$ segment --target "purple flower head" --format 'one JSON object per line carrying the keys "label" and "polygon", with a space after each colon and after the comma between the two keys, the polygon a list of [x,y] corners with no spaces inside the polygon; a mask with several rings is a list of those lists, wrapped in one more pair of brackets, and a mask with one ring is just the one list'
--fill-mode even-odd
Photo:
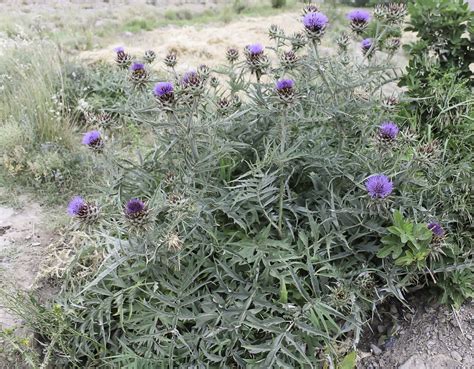
{"label": "purple flower head", "polygon": [[281,79],[276,82],[276,89],[279,90],[289,90],[293,89],[294,85],[294,81],[290,79]]}
{"label": "purple flower head", "polygon": [[257,56],[263,54],[264,50],[264,48],[261,44],[257,43],[253,44],[251,44],[246,46],[247,51],[248,51],[251,56]]}
{"label": "purple flower head", "polygon": [[435,222],[432,222],[427,225],[427,226],[429,230],[431,230],[434,236],[440,238],[444,236],[445,232],[443,228],[439,223]]}
{"label": "purple flower head", "polygon": [[360,23],[368,23],[371,18],[371,16],[369,12],[365,10],[360,9],[356,9],[351,11],[347,14],[347,20],[348,18],[351,22]]}
{"label": "purple flower head", "polygon": [[129,215],[133,215],[141,212],[145,210],[146,206],[144,202],[137,198],[133,198],[127,202],[125,209],[126,214]]}
{"label": "purple flower head", "polygon": [[371,38],[367,38],[363,40],[362,40],[361,44],[361,48],[365,51],[367,51],[372,47],[373,41]]}
{"label": "purple flower head", "polygon": [[394,140],[397,136],[399,132],[399,130],[398,126],[394,123],[390,121],[388,121],[382,123],[379,128],[379,134],[383,139]]}
{"label": "purple flower head", "polygon": [[74,196],[68,205],[68,211],[69,215],[74,216],[78,216],[81,211],[86,204],[85,200],[82,197],[78,196]]}
{"label": "purple flower head", "polygon": [[94,146],[99,143],[101,139],[101,135],[99,131],[95,130],[94,131],[90,131],[85,133],[83,137],[82,142],[84,145],[93,146]]}
{"label": "purple flower head", "polygon": [[310,30],[311,31],[320,31],[324,29],[328,23],[328,19],[326,15],[320,12],[313,12],[306,14],[303,18],[303,23],[306,29]]}
{"label": "purple flower head", "polygon": [[189,86],[198,85],[200,80],[199,76],[196,71],[192,70],[191,70],[185,73],[184,74],[181,80],[182,85],[185,86]]}
{"label": "purple flower head", "polygon": [[114,47],[114,51],[118,54],[120,53],[124,53],[125,52],[124,48],[125,47],[119,46],[115,48]]}
{"label": "purple flower head", "polygon": [[369,194],[373,198],[384,198],[391,194],[393,190],[393,184],[391,180],[386,176],[382,174],[377,174],[379,175],[374,175],[368,178],[368,179],[365,183],[366,188]]}
{"label": "purple flower head", "polygon": [[131,66],[130,65],[130,70],[134,72],[144,70],[145,68],[144,64],[139,62],[133,62]]}
{"label": "purple flower head", "polygon": [[163,97],[161,96],[172,94],[174,90],[173,84],[170,82],[158,82],[155,86],[153,91],[155,96],[159,97]]}

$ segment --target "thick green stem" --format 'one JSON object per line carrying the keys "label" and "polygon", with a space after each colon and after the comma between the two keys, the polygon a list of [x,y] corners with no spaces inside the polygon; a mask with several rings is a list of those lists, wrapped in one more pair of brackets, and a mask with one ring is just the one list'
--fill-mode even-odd
{"label": "thick green stem", "polygon": [[337,97],[335,93],[320,66],[320,59],[317,47],[316,40],[312,40],[311,45],[312,45],[313,55],[314,60],[317,71],[327,88],[335,100],[337,101]]}
{"label": "thick green stem", "polygon": [[286,109],[285,109],[281,119],[280,126],[280,169],[280,177],[279,200],[279,212],[278,229],[279,237],[282,238],[283,236],[283,204],[285,188],[284,167],[283,160],[282,162],[284,152],[286,148],[287,132],[287,126],[286,128],[288,117],[288,113]]}

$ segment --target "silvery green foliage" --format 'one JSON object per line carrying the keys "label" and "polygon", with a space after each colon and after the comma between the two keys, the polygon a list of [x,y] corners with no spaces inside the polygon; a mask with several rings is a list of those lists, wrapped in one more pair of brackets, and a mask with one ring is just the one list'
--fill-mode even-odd
{"label": "silvery green foliage", "polygon": [[[424,279],[428,269],[442,271],[443,264],[429,258],[425,270],[401,266],[389,258],[377,258],[382,236],[386,236],[395,209],[422,225],[434,217],[443,220],[447,210],[438,202],[439,183],[431,167],[414,158],[418,144],[405,127],[398,137],[398,144],[384,147],[377,140],[380,122],[396,119],[395,111],[383,109],[381,87],[397,78],[395,69],[388,67],[385,58],[364,59],[362,55],[347,61],[347,55],[327,55],[313,39],[297,52],[298,63],[291,69],[277,63],[295,40],[278,31],[271,46],[264,48],[266,67],[237,60],[209,71],[211,76],[219,76],[220,85],[210,89],[207,78],[196,73],[189,84],[173,71],[166,79],[174,83],[174,98],[161,105],[149,89],[131,90],[127,103],[113,109],[114,113],[126,116],[152,135],[153,146],[138,146],[138,159],[110,160],[108,165],[112,174],[103,190],[102,225],[89,236],[107,254],[100,267],[88,278],[78,280],[71,275],[61,296],[66,318],[79,333],[66,336],[66,360],[79,366],[107,365],[112,367],[225,368],[321,367],[341,347],[357,343],[364,322],[370,318],[371,309],[390,295],[401,299],[408,286]],[[152,221],[146,229],[129,229],[123,218],[123,205],[133,197],[146,201]],[[384,199],[371,199],[365,188],[366,179],[381,172],[393,180],[394,191]],[[295,81],[290,99],[279,94],[274,84],[283,77]]]}

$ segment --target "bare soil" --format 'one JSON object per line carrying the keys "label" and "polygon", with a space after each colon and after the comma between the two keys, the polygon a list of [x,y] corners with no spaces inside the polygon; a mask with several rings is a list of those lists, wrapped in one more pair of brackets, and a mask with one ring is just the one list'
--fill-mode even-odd
{"label": "bare soil", "polygon": [[[45,210],[37,203],[28,199],[26,196],[21,196],[20,201],[21,207],[17,209],[9,206],[0,206],[0,279],[2,287],[13,288],[23,290],[29,290],[32,286],[34,282],[46,248],[52,240],[52,234],[45,223]],[[0,329],[9,328],[19,323],[17,319],[10,315],[0,304]]]}
{"label": "bare soil", "polygon": [[408,302],[411,309],[392,303],[381,316],[381,319],[375,319],[371,325],[373,333],[368,333],[360,347],[359,356],[363,358],[356,368],[361,369],[474,369],[474,305],[472,301],[465,303],[458,311],[448,306],[438,304],[425,293],[421,293],[411,297]]}

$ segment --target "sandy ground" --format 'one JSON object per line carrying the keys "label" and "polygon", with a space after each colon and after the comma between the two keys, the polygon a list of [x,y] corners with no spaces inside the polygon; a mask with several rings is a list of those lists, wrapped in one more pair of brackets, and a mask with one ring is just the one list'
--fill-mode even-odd
{"label": "sandy ground", "polygon": [[[22,196],[19,201],[23,204],[20,209],[4,206],[0,206],[0,279],[2,287],[26,290],[30,289],[34,281],[45,250],[51,241],[52,234],[45,226],[44,210],[38,203],[30,201],[25,197]],[[0,300],[0,328],[2,329],[11,327],[19,322],[7,312],[1,305]]]}
{"label": "sandy ground", "polygon": [[117,46],[123,46],[132,54],[139,57],[147,49],[153,49],[161,60],[169,50],[176,50],[181,64],[183,68],[195,67],[204,63],[210,66],[214,66],[225,61],[225,52],[228,47],[236,47],[241,50],[245,45],[258,42],[264,44],[268,44],[268,27],[272,24],[280,25],[289,35],[296,31],[301,31],[301,24],[297,13],[289,13],[268,17],[248,17],[226,24],[214,24],[203,26],[186,26],[182,27],[170,26],[136,34],[123,34],[118,36],[116,41],[104,49],[82,52],[81,59],[88,61],[100,60],[107,61],[113,60],[114,55],[113,48]]}
{"label": "sandy ground", "polygon": [[[273,24],[279,25],[287,35],[302,31],[301,16],[296,11],[283,14],[265,17],[248,17],[226,24],[213,24],[202,26],[170,26],[136,34],[124,33],[118,36],[116,40],[107,47],[96,50],[81,52],[80,57],[83,61],[90,62],[102,61],[111,62],[114,57],[113,49],[117,46],[124,46],[127,51],[138,58],[148,49],[152,49],[157,53],[158,59],[162,59],[171,50],[176,50],[179,60],[179,68],[183,70],[191,68],[195,68],[201,64],[205,64],[212,67],[225,62],[225,52],[228,47],[235,47],[241,50],[247,45],[256,42],[266,45],[270,44],[268,37],[268,27]],[[321,48],[323,53],[327,53],[334,49],[334,33],[329,30],[327,36],[323,38]],[[401,67],[406,64],[406,60],[401,51],[395,57],[394,62]],[[403,36],[403,42],[409,42],[415,38],[414,34],[408,33]],[[355,52],[359,54],[358,46],[354,44]]]}

